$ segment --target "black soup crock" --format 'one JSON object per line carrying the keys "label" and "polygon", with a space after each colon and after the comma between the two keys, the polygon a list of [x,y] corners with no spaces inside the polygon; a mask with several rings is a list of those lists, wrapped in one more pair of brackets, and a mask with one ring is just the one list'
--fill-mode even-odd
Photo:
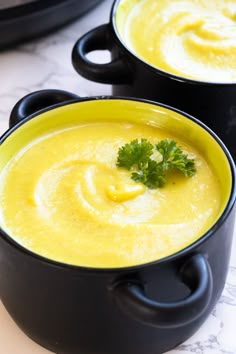
{"label": "black soup crock", "polygon": [[[160,102],[177,108],[192,115],[206,124],[220,137],[229,149],[234,159],[236,159],[236,107],[235,103],[236,91],[236,83],[216,83],[193,80],[175,75],[161,70],[149,64],[133,53],[122,39],[118,31],[116,23],[116,14],[121,0],[116,0],[113,5],[110,17],[110,23],[98,27],[83,35],[76,43],[73,49],[72,56],[72,62],[75,69],[80,75],[92,81],[107,84],[112,84],[112,91],[114,95],[118,95],[144,98]],[[100,64],[93,62],[87,58],[87,54],[96,50],[108,50],[111,54],[111,62],[104,64]]]}
{"label": "black soup crock", "polygon": [[[233,161],[225,147],[215,134],[202,123],[184,113],[178,112],[203,127],[217,142],[225,154],[232,177],[232,187],[229,199],[224,211],[213,227],[197,241],[179,252],[159,261],[131,267],[104,269],[73,266],[46,259],[22,247],[9,237],[4,230],[0,230],[0,296],[5,307],[19,327],[31,338],[44,347],[56,353],[89,354],[158,354],[163,353],[175,347],[195,333],[212,311],[223,290],[229,263],[235,215],[235,169]],[[2,147],[14,133],[46,112],[55,112],[53,119],[56,119],[56,111],[62,107],[66,109],[72,105],[93,100],[97,102],[117,99],[110,97],[79,98],[67,92],[55,90],[46,90],[33,93],[20,100],[13,109],[10,120],[10,128],[0,140]],[[162,105],[142,100],[134,100],[145,104]],[[122,99],[123,104],[134,99]]]}

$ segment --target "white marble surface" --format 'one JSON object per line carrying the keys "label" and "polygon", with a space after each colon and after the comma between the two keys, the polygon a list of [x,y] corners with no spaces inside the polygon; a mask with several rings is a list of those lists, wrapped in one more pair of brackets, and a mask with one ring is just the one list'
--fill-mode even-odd
{"label": "white marble surface", "polygon": [[[83,96],[102,94],[110,94],[110,87],[85,80],[77,75],[71,65],[71,52],[74,42],[84,33],[98,25],[108,21],[112,0],[105,0],[102,4],[78,21],[55,33],[48,36],[5,52],[0,52],[0,132],[2,133],[7,129],[9,114],[16,101],[26,94],[36,90],[54,88],[67,90]],[[233,249],[227,282],[223,293],[215,309],[203,326],[194,336],[176,349],[169,353],[173,354],[236,354],[236,337],[235,333],[236,325],[236,237],[235,234]],[[49,352],[28,339],[17,327],[0,303],[0,354],[45,354]],[[102,51],[95,54],[97,60],[102,62],[110,57]]]}

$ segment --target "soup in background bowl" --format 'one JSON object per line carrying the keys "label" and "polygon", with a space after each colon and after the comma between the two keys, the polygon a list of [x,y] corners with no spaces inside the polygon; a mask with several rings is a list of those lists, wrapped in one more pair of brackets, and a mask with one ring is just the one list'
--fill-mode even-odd
{"label": "soup in background bowl", "polygon": [[202,1],[190,0],[175,1],[171,0],[150,0],[138,1],[122,0],[119,4],[115,19],[118,32],[123,42],[130,50],[144,61],[164,71],[179,76],[195,80],[217,83],[236,83],[236,5],[234,1],[230,0],[225,1],[217,0]]}
{"label": "soup in background bowl", "polygon": [[[72,54],[72,60],[75,70],[87,79],[112,85],[113,95],[145,98],[168,104],[191,114],[208,125],[220,136],[235,158],[236,154],[235,136],[236,132],[236,115],[235,102],[236,68],[235,64],[236,52],[236,44],[235,3],[231,0],[224,1],[216,0],[205,1],[195,0],[185,1],[157,0],[115,0],[111,12],[110,23],[96,28],[82,36],[75,44]],[[108,50],[111,54],[111,62],[103,64],[98,64],[89,60],[86,54],[96,50]]]}
{"label": "soup in background bowl", "polygon": [[[162,353],[174,347],[185,340],[195,332],[211,312],[222,291],[227,273],[235,218],[235,167],[228,151],[214,133],[200,122],[184,113],[163,105],[149,101],[110,97],[78,98],[70,93],[54,90],[37,91],[25,97],[14,107],[10,120],[12,127],[1,139],[0,151],[1,161],[0,191],[1,201],[0,258],[1,275],[0,282],[2,302],[15,321],[26,334],[43,346],[57,353],[84,353],[125,354]],[[140,142],[145,139],[155,145],[167,138],[175,140],[189,158],[195,161],[195,173],[189,178],[174,170],[167,173],[165,185],[155,188],[131,179],[131,171],[117,166],[117,154],[120,149],[136,139]],[[158,158],[154,152],[150,158]]]}

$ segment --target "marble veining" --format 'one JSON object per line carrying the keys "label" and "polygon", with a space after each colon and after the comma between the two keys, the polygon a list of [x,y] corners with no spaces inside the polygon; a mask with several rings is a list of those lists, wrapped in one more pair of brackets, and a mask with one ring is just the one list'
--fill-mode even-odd
{"label": "marble veining", "polygon": [[[71,50],[76,40],[84,33],[98,25],[108,22],[112,0],[106,0],[92,11],[72,24],[54,33],[34,41],[15,47],[10,50],[0,52],[0,131],[1,135],[8,127],[8,120],[10,112],[15,103],[24,95],[36,90],[56,88],[71,91],[81,96],[102,95],[111,94],[111,89],[109,85],[104,85],[88,81],[78,76],[72,67],[71,60]],[[236,354],[236,338],[235,334],[236,322],[236,237],[235,234],[229,271],[226,284],[222,295],[214,310],[205,323],[197,333],[187,341],[174,350],[168,353],[173,354]],[[0,354],[45,354],[49,352],[28,339],[18,328],[11,319],[2,305],[0,303]],[[105,52],[95,52],[91,57],[100,63],[109,60],[109,54]]]}

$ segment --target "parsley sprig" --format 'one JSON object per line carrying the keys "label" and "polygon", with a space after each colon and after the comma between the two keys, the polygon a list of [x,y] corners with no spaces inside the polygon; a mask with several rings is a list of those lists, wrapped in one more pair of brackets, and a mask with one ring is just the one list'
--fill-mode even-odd
{"label": "parsley sprig", "polygon": [[[136,139],[119,148],[117,162],[117,166],[132,171],[131,177],[134,181],[142,183],[152,190],[164,186],[166,182],[166,172],[170,170],[176,169],[182,172],[187,177],[192,177],[196,171],[194,159],[190,159],[177,144],[174,140],[170,139],[161,140],[159,143],[154,146],[146,139],[142,138],[141,140]],[[155,155],[159,155],[160,160],[155,159]]]}

